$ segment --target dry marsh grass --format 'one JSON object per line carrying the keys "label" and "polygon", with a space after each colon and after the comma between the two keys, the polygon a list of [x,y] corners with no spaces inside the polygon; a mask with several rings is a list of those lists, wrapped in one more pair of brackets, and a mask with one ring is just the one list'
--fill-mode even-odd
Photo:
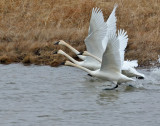
{"label": "dry marsh grass", "polygon": [[118,8],[116,12],[117,20],[117,27],[125,29],[128,33],[129,39],[128,48],[127,46],[125,58],[130,60],[134,59],[138,59],[140,65],[148,66],[151,61],[156,61],[160,52],[160,1],[158,0],[115,0],[48,0],[1,0],[0,3],[0,63],[7,64],[15,62],[21,62],[25,64],[42,64],[54,66],[57,66],[66,59],[64,56],[58,55],[53,55],[53,52],[61,48],[62,49],[70,54],[71,56],[76,57],[74,54],[64,47],[60,46],[54,46],[52,42],[62,39],[66,41],[72,45],[80,51],[85,50],[84,39],[87,35],[91,11],[93,7],[100,7],[104,14],[105,20],[107,19],[112,10],[115,3],[118,3]]}

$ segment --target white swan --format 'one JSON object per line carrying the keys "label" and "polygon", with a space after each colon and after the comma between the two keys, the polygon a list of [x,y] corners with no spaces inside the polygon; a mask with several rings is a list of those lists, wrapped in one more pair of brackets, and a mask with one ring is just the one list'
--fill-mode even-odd
{"label": "white swan", "polygon": [[[124,61],[124,57],[125,49],[127,45],[128,41],[128,36],[125,31],[120,29],[118,32],[118,39],[120,43],[120,54],[122,59],[121,60],[123,65],[122,66],[122,73],[127,76],[130,77],[136,77],[140,79],[144,79],[145,77],[145,75],[141,73],[140,73],[137,71],[135,70],[137,69],[133,68],[138,66],[137,60],[130,61],[126,60],[128,61]],[[102,59],[101,59],[98,57],[97,57],[94,55],[86,51],[82,52],[84,53],[79,53],[85,56],[90,56],[94,58],[101,63],[102,63]]]}
{"label": "white swan", "polygon": [[109,37],[107,46],[105,52],[103,54],[102,61],[100,69],[98,69],[94,71],[92,71],[86,68],[76,64],[69,62],[71,61],[66,61],[65,64],[66,65],[77,67],[87,72],[92,76],[94,76],[98,78],[107,80],[112,82],[116,84],[116,85],[113,89],[118,87],[118,84],[125,82],[131,81],[135,81],[133,79],[126,76],[122,74],[121,73],[121,69],[122,65],[121,65],[123,61],[122,60],[120,52],[120,43],[115,33]]}
{"label": "white swan", "polygon": [[[111,33],[108,31],[112,31],[115,29],[116,25],[116,20],[115,13],[117,6],[118,5],[115,5],[113,10],[110,16],[109,17],[108,21],[105,23],[104,21],[103,14],[101,10],[97,8],[95,9],[93,8],[91,17],[90,21],[89,32],[88,30],[88,35],[84,41],[85,41],[85,46],[86,44],[87,51],[100,58],[102,58],[102,56],[107,44],[107,33]],[[71,49],[80,59],[85,60],[83,61],[77,61],[70,57],[70,56],[63,52],[62,55],[64,55],[70,59],[73,62],[78,65],[91,69],[99,69],[101,65],[102,64],[93,58],[91,57],[80,57],[80,55],[78,55],[80,52],[62,40],[59,40],[61,41],[55,43],[56,45],[59,44],[63,45]]]}

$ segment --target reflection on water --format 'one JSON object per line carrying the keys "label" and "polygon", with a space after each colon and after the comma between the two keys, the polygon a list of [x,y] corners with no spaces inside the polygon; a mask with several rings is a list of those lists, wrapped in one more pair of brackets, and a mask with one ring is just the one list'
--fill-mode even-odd
{"label": "reflection on water", "polygon": [[0,65],[0,126],[45,126],[82,126],[80,125],[89,126],[105,126],[103,125],[112,126],[137,126],[141,125],[150,126],[160,126],[159,116],[160,118],[160,110],[160,68],[138,70],[146,75],[146,80],[138,80],[134,82],[121,85],[116,90],[108,91],[102,90],[108,85],[112,84],[109,82],[105,82],[101,80],[87,76],[87,73],[75,68],[69,67],[61,67],[55,68],[47,66],[37,66],[33,65],[29,66],[24,66],[20,64],[13,64],[9,65]]}

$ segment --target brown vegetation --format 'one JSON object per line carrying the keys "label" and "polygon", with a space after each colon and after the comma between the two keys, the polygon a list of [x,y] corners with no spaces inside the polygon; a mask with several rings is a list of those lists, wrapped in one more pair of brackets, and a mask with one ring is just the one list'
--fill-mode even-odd
{"label": "brown vegetation", "polygon": [[127,49],[125,58],[130,60],[134,59],[138,59],[140,65],[148,65],[152,61],[156,61],[160,52],[160,0],[1,0],[0,3],[0,63],[7,64],[15,62],[21,62],[27,64],[44,64],[54,66],[58,65],[65,60],[65,57],[58,55],[53,55],[53,52],[61,48],[72,56],[76,57],[74,54],[64,47],[60,46],[54,46],[52,42],[62,39],[78,49],[79,51],[85,50],[84,42],[83,41],[87,34],[92,7],[100,7],[104,14],[105,20],[107,19],[112,10],[115,3],[118,3],[118,8],[116,12],[117,20],[117,27],[127,30],[129,37],[129,41]]}

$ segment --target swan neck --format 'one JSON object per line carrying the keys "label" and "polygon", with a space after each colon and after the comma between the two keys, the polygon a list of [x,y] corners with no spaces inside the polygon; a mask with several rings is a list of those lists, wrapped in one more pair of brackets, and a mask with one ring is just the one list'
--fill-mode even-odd
{"label": "swan neck", "polygon": [[90,54],[87,55],[90,56],[95,59],[101,63],[102,63],[102,60],[98,57],[94,55]]}
{"label": "swan neck", "polygon": [[79,51],[74,48],[70,45],[66,43],[64,43],[64,45],[73,51],[76,55],[80,53]]}
{"label": "swan neck", "polygon": [[69,65],[76,67],[83,70],[92,75],[94,73],[92,71],[86,68],[76,64],[70,63]]}
{"label": "swan neck", "polygon": [[65,56],[74,63],[77,64],[79,64],[79,62],[74,59],[70,56],[64,52],[65,53],[61,54]]}

